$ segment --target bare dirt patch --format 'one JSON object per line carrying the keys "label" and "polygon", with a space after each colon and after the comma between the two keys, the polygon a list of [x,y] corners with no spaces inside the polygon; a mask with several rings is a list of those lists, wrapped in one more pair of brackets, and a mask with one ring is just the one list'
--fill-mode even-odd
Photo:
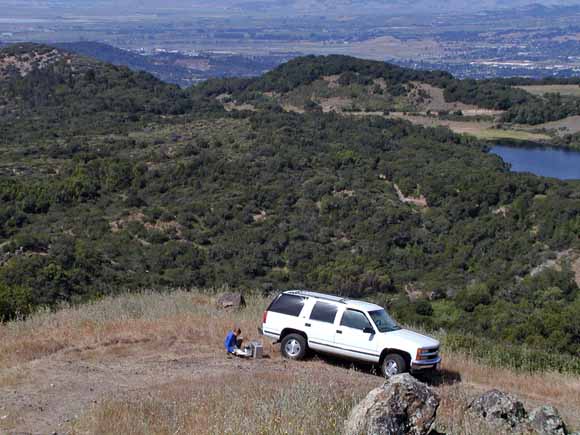
{"label": "bare dirt patch", "polygon": [[253,112],[258,111],[257,110],[254,105],[248,103],[238,104],[234,102],[229,102],[224,104],[224,107],[226,111],[230,112],[235,110],[238,111],[251,111]]}
{"label": "bare dirt patch", "polygon": [[346,108],[352,106],[353,102],[352,98],[340,97],[331,97],[329,98],[320,98],[320,104],[322,108],[323,112],[342,112]]}
{"label": "bare dirt patch", "polygon": [[182,239],[183,226],[176,221],[172,220],[167,221],[157,220],[149,223],[146,216],[142,212],[137,212],[111,222],[110,223],[111,232],[115,233],[121,231],[131,222],[141,222],[145,228],[149,230],[155,230],[163,232],[170,232],[175,233],[178,239]]}
{"label": "bare dirt patch", "polygon": [[302,108],[291,104],[285,104],[281,107],[287,112],[292,112],[301,114],[305,113],[305,111],[303,107]]}
{"label": "bare dirt patch", "polygon": [[327,82],[328,82],[328,87],[331,89],[335,89],[341,86],[340,85],[338,82],[340,75],[331,75],[329,76],[323,76],[322,79]]}
{"label": "bare dirt patch", "polygon": [[49,52],[41,53],[35,51],[18,55],[7,55],[0,58],[0,79],[5,78],[10,73],[15,72],[22,77],[26,76],[35,69],[44,69],[50,65],[64,58],[70,58],[56,49]]}
{"label": "bare dirt patch", "polygon": [[397,184],[394,184],[394,188],[400,201],[404,203],[412,204],[424,208],[428,207],[427,199],[422,194],[416,197],[410,196],[405,196]]}
{"label": "bare dirt patch", "polygon": [[450,103],[445,101],[443,89],[432,86],[424,83],[415,82],[413,83],[417,88],[417,89],[424,92],[429,95],[429,100],[423,104],[422,110],[435,112],[446,111],[455,111],[459,110],[464,111],[472,111],[483,110],[479,107],[458,102],[454,102]]}

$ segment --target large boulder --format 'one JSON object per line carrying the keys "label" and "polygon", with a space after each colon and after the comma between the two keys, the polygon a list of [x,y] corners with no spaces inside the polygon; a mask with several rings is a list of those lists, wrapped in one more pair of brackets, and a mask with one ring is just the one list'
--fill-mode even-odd
{"label": "large boulder", "polygon": [[548,405],[544,405],[531,411],[529,415],[528,422],[532,429],[540,435],[567,435],[565,424],[555,407]]}
{"label": "large boulder", "polygon": [[227,292],[228,293],[223,293],[217,298],[216,304],[219,309],[239,309],[246,306],[244,297],[241,293],[237,293]]}
{"label": "large boulder", "polygon": [[435,420],[436,414],[440,401],[438,394],[425,384],[420,382],[408,374],[400,374],[392,377],[380,387],[373,390],[352,410],[345,427],[344,435],[421,435],[428,434],[432,427]]}
{"label": "large boulder", "polygon": [[471,402],[468,407],[469,411],[478,416],[495,425],[506,425],[513,428],[524,421],[527,415],[526,411],[522,402],[510,395],[498,390],[491,390]]}

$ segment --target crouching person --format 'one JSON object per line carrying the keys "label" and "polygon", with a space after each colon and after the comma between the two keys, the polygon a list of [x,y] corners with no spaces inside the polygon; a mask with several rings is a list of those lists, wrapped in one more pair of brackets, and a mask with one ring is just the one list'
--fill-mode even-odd
{"label": "crouching person", "polygon": [[224,345],[228,354],[231,354],[239,356],[246,356],[246,353],[240,349],[242,343],[241,332],[241,328],[235,328],[228,333],[224,342]]}

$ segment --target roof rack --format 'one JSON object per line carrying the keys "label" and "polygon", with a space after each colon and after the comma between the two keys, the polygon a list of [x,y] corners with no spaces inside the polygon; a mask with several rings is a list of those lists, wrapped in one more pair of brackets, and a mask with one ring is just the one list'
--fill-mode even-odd
{"label": "roof rack", "polygon": [[288,290],[283,293],[298,295],[306,297],[311,297],[315,298],[334,302],[339,303],[346,304],[349,299],[341,297],[305,290]]}

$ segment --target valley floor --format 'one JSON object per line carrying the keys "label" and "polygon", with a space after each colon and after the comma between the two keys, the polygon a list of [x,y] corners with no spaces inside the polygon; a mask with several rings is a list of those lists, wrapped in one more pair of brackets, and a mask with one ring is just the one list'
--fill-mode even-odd
{"label": "valley floor", "polygon": [[[227,357],[222,350],[222,338],[234,322],[241,327],[246,338],[258,338],[256,328],[267,299],[250,296],[247,308],[235,313],[220,312],[214,307],[212,295],[178,291],[170,294],[147,293],[106,299],[89,305],[36,315],[28,320],[0,325],[0,433],[149,434],[187,433],[208,434],[226,433],[331,434],[338,433],[352,406],[383,381],[369,369],[318,357],[302,362],[290,362],[282,359],[276,347],[266,344],[267,359],[245,360]],[[486,434],[486,430],[464,415],[465,404],[476,394],[494,388],[513,393],[523,400],[528,408],[545,403],[555,404],[572,429],[580,428],[580,381],[577,377],[546,373],[532,375],[484,366],[460,354],[446,354],[443,375],[432,383],[442,396],[437,425],[440,432]]]}

